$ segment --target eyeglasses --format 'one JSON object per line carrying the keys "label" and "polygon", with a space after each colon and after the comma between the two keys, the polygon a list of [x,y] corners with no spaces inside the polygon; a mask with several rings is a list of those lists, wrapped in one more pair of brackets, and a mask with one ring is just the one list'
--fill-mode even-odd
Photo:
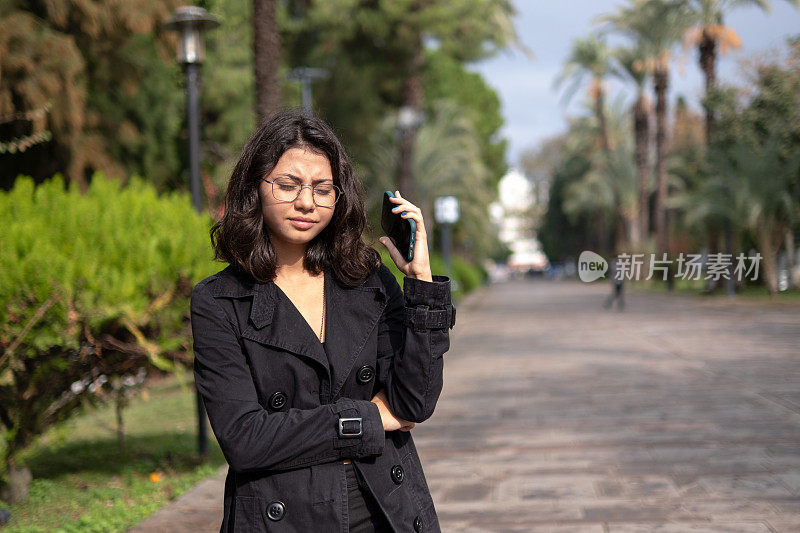
{"label": "eyeglasses", "polygon": [[342,192],[340,188],[330,183],[319,183],[315,185],[305,184],[301,184],[289,178],[277,178],[274,180],[269,180],[262,178],[265,182],[272,184],[272,191],[274,198],[280,202],[292,202],[296,200],[304,187],[309,187],[312,191],[312,199],[317,206],[324,207],[332,207],[340,197]]}

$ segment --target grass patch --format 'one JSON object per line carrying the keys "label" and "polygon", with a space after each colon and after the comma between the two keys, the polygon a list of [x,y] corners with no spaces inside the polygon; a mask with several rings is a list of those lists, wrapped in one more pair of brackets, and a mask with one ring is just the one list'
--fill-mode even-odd
{"label": "grass patch", "polygon": [[[108,532],[125,531],[190,489],[200,480],[215,473],[225,460],[210,430],[210,453],[207,461],[201,464],[197,451],[195,393],[188,373],[182,377],[169,377],[153,383],[132,400],[124,415],[126,431],[126,448],[123,453],[118,444],[113,406],[106,406],[85,412],[46,433],[24,456],[33,474],[30,496],[27,501],[7,506],[12,514],[11,521],[3,528],[3,532]],[[149,476],[154,473],[160,475],[160,482],[151,481]]]}
{"label": "grass patch", "polygon": [[[800,288],[792,288],[788,290],[778,292],[773,299],[765,286],[747,286],[736,289],[735,298],[749,301],[800,303]],[[673,293],[707,298],[727,299],[725,280],[721,280],[721,284],[714,292],[705,292],[705,280],[689,280],[676,278]],[[665,281],[661,280],[651,280],[647,281],[637,281],[632,284],[632,288],[656,292],[667,293]]]}

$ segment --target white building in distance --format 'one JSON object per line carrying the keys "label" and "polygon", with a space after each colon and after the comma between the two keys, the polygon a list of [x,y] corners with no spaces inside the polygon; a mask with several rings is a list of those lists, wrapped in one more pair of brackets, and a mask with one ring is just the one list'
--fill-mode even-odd
{"label": "white building in distance", "polygon": [[533,217],[537,207],[542,205],[542,201],[546,202],[546,198],[542,199],[531,182],[523,173],[516,169],[512,169],[499,181],[499,201],[494,203],[489,207],[493,222],[499,226],[499,238],[513,251],[508,261],[508,267],[513,270],[527,271],[532,270],[538,271],[548,269],[549,263],[533,230]]}

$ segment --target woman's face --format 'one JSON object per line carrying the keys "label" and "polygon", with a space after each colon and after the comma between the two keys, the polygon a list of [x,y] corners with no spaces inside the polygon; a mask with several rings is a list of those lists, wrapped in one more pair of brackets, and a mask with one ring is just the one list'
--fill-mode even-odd
{"label": "woman's face", "polygon": [[[322,232],[332,218],[335,206],[321,207],[314,203],[311,187],[303,187],[295,201],[282,202],[276,199],[272,191],[273,185],[262,180],[259,187],[263,217],[270,233],[270,238],[276,245],[287,244],[299,244],[306,245]],[[300,184],[313,186],[322,183],[333,185],[331,166],[326,156],[303,148],[289,148],[280,158],[274,169],[264,178],[271,181],[277,178],[289,178]]]}

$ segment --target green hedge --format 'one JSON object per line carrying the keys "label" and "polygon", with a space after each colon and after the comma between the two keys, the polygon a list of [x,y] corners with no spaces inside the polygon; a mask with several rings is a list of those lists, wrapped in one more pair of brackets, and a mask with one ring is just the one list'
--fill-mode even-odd
{"label": "green hedge", "polygon": [[[453,292],[454,297],[458,298],[480,286],[487,279],[487,273],[484,268],[454,255],[453,260],[453,278],[456,288]],[[396,266],[383,246],[378,243],[377,248],[380,254],[383,263],[388,266],[402,286],[404,276]],[[447,268],[440,254],[434,253],[430,256],[431,269],[433,274],[447,275]]]}
{"label": "green hedge", "polygon": [[83,404],[101,401],[120,389],[135,384],[152,364],[167,371],[178,357],[190,362],[188,331],[188,298],[193,284],[221,267],[212,261],[209,239],[210,217],[195,214],[187,195],[176,193],[161,195],[141,178],[133,177],[126,187],[97,173],[85,195],[74,187],[66,188],[60,175],[36,187],[30,178],[18,177],[12,190],[0,193],[0,217],[6,225],[0,236],[0,344],[5,352],[0,359],[0,421],[5,427],[6,463],[47,427],[67,417]]}

